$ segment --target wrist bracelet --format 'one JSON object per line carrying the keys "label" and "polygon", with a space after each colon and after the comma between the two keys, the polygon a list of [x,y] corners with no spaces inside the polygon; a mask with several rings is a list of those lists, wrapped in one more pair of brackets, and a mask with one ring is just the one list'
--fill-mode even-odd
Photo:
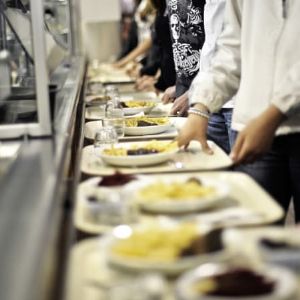
{"label": "wrist bracelet", "polygon": [[195,108],[190,108],[188,111],[189,114],[194,114],[205,118],[208,119],[210,118],[210,114],[207,112],[205,112]]}

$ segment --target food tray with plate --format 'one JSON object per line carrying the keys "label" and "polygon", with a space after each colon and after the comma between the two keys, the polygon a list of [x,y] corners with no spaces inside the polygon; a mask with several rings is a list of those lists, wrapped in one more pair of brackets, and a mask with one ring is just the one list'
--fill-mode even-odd
{"label": "food tray with plate", "polygon": [[[224,151],[213,142],[209,141],[209,144],[215,153],[211,155],[202,152],[200,143],[192,141],[186,150],[181,150],[170,157],[170,159],[160,164],[144,167],[136,167],[133,161],[131,167],[114,167],[103,162],[99,156],[96,156],[94,146],[92,145],[87,146],[82,149],[81,170],[84,173],[90,175],[110,175],[114,173],[116,169],[126,174],[153,173],[181,172],[196,171],[205,171],[229,168],[232,164],[232,161]],[[134,142],[128,142],[122,144],[126,146]]]}
{"label": "food tray with plate", "polygon": [[[136,227],[131,227],[124,225],[117,227],[111,232],[100,238],[86,240],[76,245],[72,250],[68,273],[67,292],[67,299],[109,299],[107,292],[112,292],[115,286],[125,281],[129,284],[132,280],[136,281],[139,278],[145,276],[144,271],[153,269],[157,259],[156,255],[152,259],[146,255],[142,260],[133,258],[128,265],[116,260],[116,256],[124,252],[116,252],[113,248],[119,241],[119,237],[127,235],[129,239],[133,238],[141,241],[140,247],[143,249],[143,239],[148,240],[148,235],[144,235],[144,233],[152,235],[163,229],[157,238],[157,242],[152,243],[150,238],[149,243],[144,247],[156,249],[174,249],[161,258],[161,262],[158,267],[159,271],[155,274],[168,275],[182,273],[183,270],[192,268],[191,262],[197,261],[196,266],[198,262],[209,261],[223,261],[229,258],[225,249],[223,248],[221,243],[208,246],[205,240],[217,237],[220,239],[220,232],[212,232],[212,234],[204,228],[196,227],[196,235],[194,235],[189,232],[189,236],[183,236],[179,244],[178,237],[174,240],[180,229],[185,231],[185,227],[195,227],[189,224],[180,225],[164,222],[156,222],[158,221]],[[186,245],[190,245],[196,236],[196,239],[203,239],[203,246],[199,247],[194,254],[187,255],[182,252]],[[166,277],[162,277],[164,280],[164,288],[160,290],[164,299],[174,299],[172,288],[172,279],[167,281]],[[170,231],[170,238],[174,243],[159,243],[159,240],[165,236]],[[140,283],[143,290],[143,298],[134,298],[131,294],[131,299],[146,299],[147,291],[147,287]],[[128,236],[129,232],[133,232],[133,236]],[[177,258],[169,260],[174,256]],[[130,268],[133,272],[128,272]]]}
{"label": "food tray with plate", "polygon": [[[155,298],[146,298],[148,288],[145,280],[147,275],[125,272],[119,269],[113,268],[108,264],[106,248],[108,241],[104,239],[93,238],[80,242],[71,249],[69,266],[67,271],[66,296],[66,300],[107,300],[112,295],[116,296],[116,288],[123,292],[122,298],[115,297],[111,299],[142,300]],[[178,300],[179,295],[186,288],[186,284],[188,284],[204,272],[203,267],[207,267],[211,269],[210,274],[220,269],[221,265],[210,261],[214,264],[200,266],[201,270],[197,269],[184,274],[176,283],[175,280],[165,278],[158,282],[157,289],[156,299],[169,300]],[[284,274],[284,287],[292,287],[291,292],[295,287],[295,277],[285,270],[279,274]],[[298,297],[288,298],[276,297],[266,299],[270,300],[294,300],[299,299],[299,290]],[[136,294],[142,294],[142,298],[140,297],[135,298]],[[247,298],[235,298],[236,299],[249,299]],[[190,293],[184,293],[186,297]],[[133,286],[134,282],[139,284]],[[156,281],[159,278],[156,274]],[[213,299],[204,297],[203,299]],[[257,297],[253,299],[262,299]],[[218,300],[222,298],[213,298]],[[277,277],[278,279],[278,273],[276,270]],[[151,281],[153,284],[153,276]],[[208,270],[205,270],[206,275]],[[223,298],[228,299],[233,299],[233,298]],[[272,268],[272,271],[276,268]]]}
{"label": "food tray with plate", "polygon": [[[151,117],[159,117],[168,116],[170,111],[171,107],[170,105],[163,105],[163,104],[152,101],[156,105],[153,107],[149,107],[131,108],[123,109],[125,116],[132,117],[145,115]],[[102,99],[98,101],[99,105],[90,106],[86,108],[85,115],[85,119],[88,120],[97,120],[102,119],[104,118],[105,102],[101,103]]]}
{"label": "food tray with plate", "polygon": [[[129,136],[125,135],[124,137],[119,138],[121,142],[122,141],[146,140],[153,139],[172,139],[176,137],[177,135],[177,131],[182,128],[186,120],[186,118],[180,117],[169,117],[170,122],[172,126],[171,127],[170,129],[164,132],[157,134],[140,135]],[[91,121],[86,123],[85,122],[84,130],[84,134],[85,138],[93,142],[95,134],[102,126],[102,121]]]}
{"label": "food tray with plate", "polygon": [[[190,218],[200,223],[217,225],[218,226],[240,226],[269,224],[282,218],[283,214],[282,208],[256,183],[248,176],[244,174],[236,172],[207,172],[203,173],[190,173],[136,176],[140,179],[160,180],[162,179],[175,180],[187,180],[192,177],[204,180],[220,182],[228,186],[228,194],[227,198],[212,209],[186,214],[186,218]],[[92,194],[95,189],[98,189],[98,184],[102,178],[100,177],[93,177],[81,183],[78,188],[74,213],[74,219],[75,227],[82,231],[93,234],[99,234],[107,231],[109,228],[100,224],[92,219],[87,212],[89,208],[85,199]],[[153,219],[154,217],[161,216],[163,214],[154,215],[138,210],[142,222]],[[170,215],[168,217],[176,220],[182,216]],[[128,186],[136,181],[132,181],[121,188],[125,190]],[[111,187],[112,191],[120,190],[120,185],[116,187]]]}
{"label": "food tray with plate", "polygon": [[[99,300],[118,299],[118,297],[110,298],[112,295],[112,289],[119,286],[121,287],[137,281],[141,276],[127,272],[123,272],[119,270],[110,267],[107,262],[105,250],[105,241],[94,238],[80,242],[72,248],[70,255],[70,260],[67,273],[66,292],[65,300]],[[167,286],[164,286],[165,291],[163,299],[166,300],[174,300],[171,287],[168,283]],[[145,287],[143,285],[142,298],[136,298],[145,300]],[[135,300],[132,296],[126,299]],[[136,291],[136,293],[141,294],[141,291]]]}
{"label": "food tray with plate", "polygon": [[[120,101],[135,101],[139,100],[148,101],[153,101],[158,102],[160,101],[158,97],[157,97],[155,93],[147,92],[131,92],[133,93],[128,93],[120,95]],[[107,97],[106,97],[104,93],[100,93],[98,94],[90,95],[86,95],[84,101],[88,106],[93,106],[106,104],[108,100],[111,100]]]}
{"label": "food tray with plate", "polygon": [[[121,101],[122,110],[123,110],[125,116],[130,116],[141,113],[146,114],[155,111],[156,114],[164,114],[164,111],[158,108],[158,110],[156,107],[158,103],[158,102],[153,100],[141,101],[135,101],[129,100],[131,101]],[[85,117],[87,119],[95,120],[100,119],[104,117],[103,113],[105,112],[105,107],[104,105],[106,100],[103,101],[102,106],[101,103],[102,99],[98,101],[100,106],[90,106],[86,108]]]}

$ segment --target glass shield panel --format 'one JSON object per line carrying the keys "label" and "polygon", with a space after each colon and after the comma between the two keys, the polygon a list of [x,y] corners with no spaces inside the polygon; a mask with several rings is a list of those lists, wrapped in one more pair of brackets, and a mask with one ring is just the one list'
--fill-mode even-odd
{"label": "glass shield panel", "polygon": [[[6,57],[5,61],[0,59],[0,65],[1,69],[0,76],[0,82],[6,82],[6,85],[0,84],[0,139],[11,138],[16,138],[23,135],[36,136],[43,136],[51,134],[49,93],[49,72],[46,43],[47,38],[45,20],[45,10],[43,0],[0,0],[0,52],[0,57]],[[5,55],[1,55],[4,51]]]}
{"label": "glass shield panel", "polygon": [[[35,123],[38,121],[36,95],[36,88],[34,62],[34,56],[31,26],[31,18],[28,4],[21,1],[10,1],[0,0],[1,37],[0,50],[7,53],[6,67],[10,72],[0,73],[1,78],[1,82],[7,82],[10,84],[9,91],[2,95],[0,111],[0,125],[28,123]],[[2,60],[2,69],[6,63]]]}
{"label": "glass shield panel", "polygon": [[44,18],[46,42],[47,60],[47,66],[51,81],[52,73],[56,72],[57,68],[64,63],[67,59],[69,54],[70,48],[70,18],[69,1],[65,0],[44,0]]}

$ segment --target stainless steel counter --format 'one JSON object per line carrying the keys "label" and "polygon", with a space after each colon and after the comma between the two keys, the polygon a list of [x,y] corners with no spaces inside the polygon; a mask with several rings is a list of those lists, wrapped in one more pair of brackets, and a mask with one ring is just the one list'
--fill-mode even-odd
{"label": "stainless steel counter", "polygon": [[32,300],[49,299],[51,295],[51,282],[56,271],[57,261],[57,245],[64,208],[64,203],[66,199],[67,183],[71,180],[69,170],[72,164],[71,159],[72,145],[76,131],[75,125],[77,109],[81,109],[79,100],[84,78],[85,64],[83,57],[77,57],[72,63],[64,86],[57,101],[59,105],[54,123],[54,133],[52,138],[36,139],[27,139],[20,141],[21,145],[19,154],[6,173],[0,177],[0,300]]}

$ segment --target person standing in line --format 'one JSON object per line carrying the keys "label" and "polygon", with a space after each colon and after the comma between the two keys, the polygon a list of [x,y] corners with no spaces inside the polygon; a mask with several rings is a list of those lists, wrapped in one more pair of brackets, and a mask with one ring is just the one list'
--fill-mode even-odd
{"label": "person standing in line", "polygon": [[[189,103],[191,106],[198,101],[202,97],[198,95],[198,88],[199,84],[198,79],[202,77],[198,74],[204,72],[210,68],[215,53],[217,48],[217,40],[221,33],[224,27],[224,19],[226,0],[206,0],[204,11],[205,42],[202,48],[200,63],[200,69],[197,75],[193,81],[188,93]],[[230,100],[217,112],[210,115],[207,132],[207,138],[213,141],[229,155],[234,142],[235,135],[231,129],[231,120],[233,108],[233,100]]]}
{"label": "person standing in line", "polygon": [[170,114],[185,115],[187,107],[188,90],[192,81],[198,72],[200,64],[200,57],[201,51],[205,38],[203,19],[203,15],[205,0],[167,0],[167,4],[171,33],[173,53],[176,72],[176,85],[167,89],[162,99],[165,104],[174,100],[173,108]]}
{"label": "person standing in line", "polygon": [[153,6],[156,10],[156,15],[154,23],[152,27],[152,45],[147,63],[140,71],[140,76],[136,82],[136,90],[153,90],[160,93],[170,86],[175,84],[176,79],[176,75],[174,62],[172,48],[172,44],[168,17],[166,13],[166,5],[165,1],[159,0],[150,0]]}
{"label": "person standing in line", "polygon": [[300,1],[246,0],[226,0],[225,27],[218,41],[218,48],[211,67],[206,71],[200,73],[198,80],[198,101],[190,112],[186,123],[180,133],[178,139],[179,145],[186,145],[192,140],[198,140],[202,145],[204,151],[209,153],[213,152],[207,144],[206,136],[209,114],[219,110],[232,96],[236,94],[234,111],[232,119],[232,127],[236,132],[237,137],[230,155],[238,170],[250,175],[276,199],[286,212],[292,196],[294,201],[296,221],[300,221],[300,69],[300,54],[298,50],[300,46],[300,16]]}

